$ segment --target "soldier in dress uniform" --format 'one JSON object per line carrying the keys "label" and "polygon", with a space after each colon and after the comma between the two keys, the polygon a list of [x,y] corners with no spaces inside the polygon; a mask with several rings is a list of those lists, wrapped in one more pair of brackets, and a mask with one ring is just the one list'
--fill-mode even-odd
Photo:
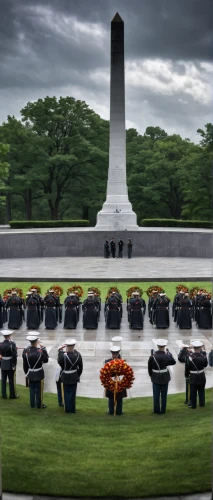
{"label": "soldier in dress uniform", "polygon": [[[192,349],[189,345],[185,344],[184,344],[180,350],[178,357],[179,362],[184,363],[186,363],[187,356],[193,354],[193,350]],[[185,385],[186,389],[185,394],[185,399],[184,404],[191,405],[191,401],[189,391],[190,387],[189,382],[189,377],[188,377],[185,372]]]}
{"label": "soldier in dress uniform", "polygon": [[[153,395],[154,409],[153,413],[160,414],[164,414],[166,411],[166,409],[168,386],[170,379],[170,375],[169,371],[167,367],[171,365],[175,365],[176,362],[171,353],[167,349],[165,353],[165,348],[168,342],[167,340],[163,339],[157,339],[156,341],[158,349],[156,352],[151,351],[151,355],[148,362],[148,372],[152,382],[153,386]],[[160,401],[160,396],[161,398],[161,404]]]}
{"label": "soldier in dress uniform", "polygon": [[92,292],[88,292],[88,296],[86,300],[84,301],[82,306],[83,314],[83,328],[90,329],[96,329],[98,328],[99,310],[97,303],[97,302],[94,297],[94,293]]}
{"label": "soldier in dress uniform", "polygon": [[129,302],[129,325],[131,329],[143,329],[144,318],[144,314],[146,309],[146,305],[144,300],[140,297],[140,292],[136,291],[132,293],[133,297]]}
{"label": "soldier in dress uniform", "polygon": [[110,244],[111,254],[114,259],[115,258],[116,248],[116,244],[114,238],[112,238],[111,242],[110,240]]}
{"label": "soldier in dress uniform", "polygon": [[8,300],[6,304],[6,309],[9,309],[8,328],[13,329],[19,329],[22,323],[23,311],[22,307],[23,303],[22,299],[18,296],[16,291],[11,291],[11,296]]}
{"label": "soldier in dress uniform", "polygon": [[172,310],[172,315],[174,318],[174,322],[177,322],[177,317],[179,305],[180,300],[184,295],[184,291],[178,291],[180,292],[176,294],[173,301]]}
{"label": "soldier in dress uniform", "polygon": [[123,257],[123,248],[124,244],[122,239],[120,238],[118,242],[118,251],[119,249],[118,253],[118,257],[121,258]]}
{"label": "soldier in dress uniform", "polygon": [[4,300],[3,301],[1,294],[0,296],[0,328],[2,328],[5,321],[5,317],[4,308],[5,305]]}
{"label": "soldier in dress uniform", "polygon": [[39,328],[40,324],[39,304],[39,301],[36,295],[34,295],[32,291],[27,293],[26,303],[27,311],[26,325],[28,329],[36,330]]}
{"label": "soldier in dress uniform", "polygon": [[199,340],[195,340],[191,342],[195,352],[191,355],[187,356],[186,361],[186,374],[189,378],[191,399],[191,404],[190,408],[196,409],[197,405],[197,392],[199,397],[199,406],[204,408],[205,404],[205,387],[206,379],[205,375],[204,368],[206,368],[208,364],[207,356],[201,352],[201,347],[202,349],[203,343]]}
{"label": "soldier in dress uniform", "polygon": [[[125,388],[122,392],[118,392],[116,395],[116,415],[122,415],[123,413],[122,408],[123,402],[123,398],[127,396],[127,392]],[[106,396],[108,399],[108,414],[110,415],[114,415],[114,392],[107,389],[106,392]],[[105,364],[111,361],[116,358],[121,359],[120,352],[120,347],[118,346],[112,346],[110,349],[111,353],[111,357],[109,359],[105,360]]]}
{"label": "soldier in dress uniform", "polygon": [[58,315],[59,300],[58,299],[54,294],[54,290],[50,290],[47,294],[44,299],[44,304],[46,308],[45,311],[45,325],[46,329],[55,329],[57,325]]}
{"label": "soldier in dress uniform", "polygon": [[166,293],[160,293],[153,303],[153,308],[155,320],[156,328],[168,328],[170,323],[169,318],[169,301],[166,296]]}
{"label": "soldier in dress uniform", "polygon": [[178,309],[177,319],[177,323],[180,329],[191,329],[192,327],[192,303],[190,299],[189,298],[189,294],[188,292],[183,294],[185,295],[180,299]]}
{"label": "soldier in dress uniform", "polygon": [[64,321],[64,328],[75,329],[76,329],[77,324],[78,320],[78,314],[77,310],[78,306],[78,300],[75,294],[76,293],[71,292],[66,298],[64,301],[65,310]]}
{"label": "soldier in dress uniform", "polygon": [[64,409],[66,413],[76,413],[76,399],[77,383],[80,382],[80,377],[83,371],[83,363],[81,354],[75,349],[76,339],[67,339],[65,342],[66,352],[63,351],[64,346],[61,346],[58,351],[58,363],[62,370],[60,377],[63,385],[64,405]]}
{"label": "soldier in dress uniform", "polygon": [[15,382],[15,377],[17,361],[17,351],[16,344],[11,339],[11,334],[14,332],[7,330],[2,330],[1,333],[4,337],[4,341],[0,343],[0,353],[1,375],[1,388],[2,398],[6,399],[7,397],[6,389],[7,377],[9,381],[9,385],[10,399],[15,399],[19,397],[16,393]]}
{"label": "soldier in dress uniform", "polygon": [[154,302],[158,296],[158,292],[157,290],[153,290],[151,295],[149,297],[148,304],[148,308],[149,320],[152,325],[154,324],[154,315],[153,306]]}
{"label": "soldier in dress uniform", "polygon": [[43,381],[45,377],[43,367],[43,363],[47,363],[49,361],[49,357],[46,349],[39,341],[39,336],[38,332],[33,332],[25,338],[30,342],[30,346],[28,346],[24,349],[22,354],[23,360],[23,366],[24,372],[27,378],[29,383],[30,395],[30,404],[31,408],[37,408],[42,409],[47,407],[43,403]]}
{"label": "soldier in dress uniform", "polygon": [[132,256],[132,245],[133,247],[131,239],[129,237],[127,244],[128,256],[129,260]]}

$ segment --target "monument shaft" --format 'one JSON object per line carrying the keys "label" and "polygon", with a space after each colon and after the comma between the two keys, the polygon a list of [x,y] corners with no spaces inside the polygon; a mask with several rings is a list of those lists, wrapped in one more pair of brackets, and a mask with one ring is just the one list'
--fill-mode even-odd
{"label": "monument shaft", "polygon": [[125,115],[125,75],[124,52],[124,23],[118,13],[117,13],[111,23],[111,68],[110,91],[110,135],[109,158],[109,165],[106,202],[104,204],[102,210],[98,213],[96,229],[105,230],[115,230],[138,229],[136,221],[136,214],[132,211],[132,207],[128,199],[128,194],[126,180],[126,138]]}

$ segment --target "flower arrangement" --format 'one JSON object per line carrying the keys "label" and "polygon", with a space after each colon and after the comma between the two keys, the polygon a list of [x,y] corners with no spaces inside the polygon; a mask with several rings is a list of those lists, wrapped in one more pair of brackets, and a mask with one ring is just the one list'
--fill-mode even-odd
{"label": "flower arrangement", "polygon": [[101,295],[101,290],[99,288],[95,287],[89,287],[88,290],[88,292],[91,291],[96,294],[100,297]]}
{"label": "flower arrangement", "polygon": [[159,293],[165,293],[165,291],[162,287],[155,285],[153,285],[149,287],[146,291],[148,297],[149,297],[153,294],[153,290],[155,290]]}
{"label": "flower arrangement", "polygon": [[132,295],[132,293],[138,291],[140,294],[141,297],[143,295],[143,291],[142,288],[141,288],[137,286],[133,286],[129,288],[126,292],[127,298],[130,298]]}
{"label": "flower arrangement", "polygon": [[107,292],[106,300],[109,298],[112,293],[113,292],[120,293],[120,290],[115,286],[111,287],[110,287]]}
{"label": "flower arrangement", "polygon": [[51,290],[55,290],[54,291],[57,296],[61,296],[63,293],[63,288],[61,286],[57,285],[54,285],[50,287]]}
{"label": "flower arrangement", "polygon": [[184,291],[186,293],[190,292],[189,291],[189,289],[185,286],[181,284],[180,284],[176,286],[176,291],[177,295],[180,291]]}
{"label": "flower arrangement", "polygon": [[78,296],[81,297],[83,296],[84,292],[83,288],[79,285],[73,285],[73,286],[67,289],[67,296],[70,293],[75,293],[75,291],[78,291]]}
{"label": "flower arrangement", "polygon": [[41,294],[41,287],[37,285],[32,285],[29,289],[30,292],[32,289],[36,289],[37,292],[40,296]]}
{"label": "flower arrangement", "polygon": [[[134,379],[135,379],[133,370],[124,360],[116,358],[109,362],[105,364],[105,365],[100,371],[100,377],[101,383],[104,387],[106,389],[113,391],[121,392],[125,389],[128,389],[132,387]],[[117,376],[123,376],[122,380],[115,381],[111,378]]]}
{"label": "flower arrangement", "polygon": [[15,287],[11,287],[13,288],[7,289],[3,292],[3,298],[5,301],[9,299],[12,292],[12,291],[16,291],[18,296],[21,298],[24,298],[23,290],[21,288]]}
{"label": "flower arrangement", "polygon": [[190,288],[189,295],[192,300],[195,296],[196,296],[198,292],[209,293],[205,290],[207,289],[201,288],[198,286],[196,286],[194,287],[191,289]]}

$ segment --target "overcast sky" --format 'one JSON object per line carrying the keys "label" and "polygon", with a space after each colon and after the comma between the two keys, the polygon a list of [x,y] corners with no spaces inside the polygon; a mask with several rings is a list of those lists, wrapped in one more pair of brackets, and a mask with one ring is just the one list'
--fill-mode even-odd
{"label": "overcast sky", "polygon": [[0,0],[0,123],[7,119],[8,114],[19,117],[19,110],[28,102],[48,95],[63,96],[69,95],[85,101],[104,118],[109,119],[110,38],[110,23],[116,12],[119,12],[125,23],[126,114],[126,127],[134,127],[143,134],[147,126],[160,126],[170,133],[176,133],[195,141],[200,140],[195,131],[209,121],[213,122],[212,113],[212,83],[213,77],[212,44],[213,38],[212,23],[213,15],[212,0],[40,0]]}

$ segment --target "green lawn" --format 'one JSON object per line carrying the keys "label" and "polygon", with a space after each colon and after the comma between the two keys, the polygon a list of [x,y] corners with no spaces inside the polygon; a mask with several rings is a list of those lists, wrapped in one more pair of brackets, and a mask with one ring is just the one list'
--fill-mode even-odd
{"label": "green lawn", "polygon": [[28,389],[19,385],[18,390],[21,397],[17,400],[0,400],[0,424],[2,439],[3,487],[4,491],[33,494],[72,496],[89,496],[100,497],[105,496],[136,497],[191,493],[211,490],[211,390],[206,390],[207,400],[206,408],[191,410],[183,404],[184,396],[180,394],[168,396],[168,412],[164,415],[152,415],[152,398],[138,398],[124,401],[124,415],[120,417],[113,417],[106,415],[107,399],[77,398],[78,413],[74,415],[66,414],[57,405],[56,395],[45,393],[45,402],[48,406],[46,410],[30,410]]}
{"label": "green lawn", "polygon": [[[54,284],[59,284],[64,289],[63,300],[66,295],[66,290],[70,287],[75,284],[80,284],[84,291],[84,295],[85,297],[89,286],[93,286],[98,287],[101,291],[102,298],[106,299],[105,298],[108,288],[115,285],[119,288],[124,299],[126,296],[126,290],[130,287],[135,285],[141,287],[144,291],[150,286],[154,284],[160,286],[164,288],[169,298],[172,300],[176,292],[176,286],[180,283],[178,282],[136,282],[121,282],[117,281],[113,282],[86,282],[78,283],[78,281],[74,282],[60,282],[56,280],[54,283],[48,282],[37,282],[36,280],[31,282],[20,282],[16,281],[10,282],[0,282],[0,293],[3,294],[4,290],[16,286],[22,288],[25,294],[29,288],[32,284],[36,284],[40,286],[43,294]],[[180,284],[185,284],[189,289],[197,285],[201,288],[205,288],[211,293],[212,286],[211,282],[183,282]],[[144,297],[147,301],[147,295],[148,294],[144,293]]]}

